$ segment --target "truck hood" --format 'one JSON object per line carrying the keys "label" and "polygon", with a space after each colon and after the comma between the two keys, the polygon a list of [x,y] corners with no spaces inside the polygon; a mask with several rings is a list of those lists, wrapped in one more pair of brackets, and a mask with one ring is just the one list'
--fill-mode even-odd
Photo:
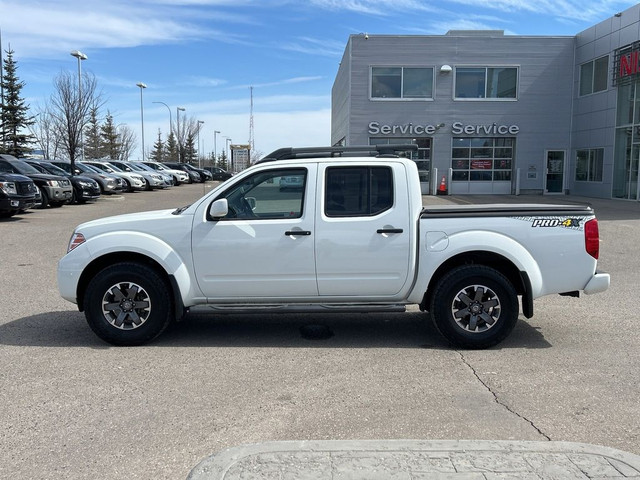
{"label": "truck hood", "polygon": [[81,232],[86,236],[91,236],[115,230],[123,230],[148,231],[149,227],[158,223],[157,220],[164,217],[169,218],[178,216],[172,214],[176,209],[167,209],[165,210],[151,211],[127,214],[101,218],[80,224],[76,229],[77,232]]}

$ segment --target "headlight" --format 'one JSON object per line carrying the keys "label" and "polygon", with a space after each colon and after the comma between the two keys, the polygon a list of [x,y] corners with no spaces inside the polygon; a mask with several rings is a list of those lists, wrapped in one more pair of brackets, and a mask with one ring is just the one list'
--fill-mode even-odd
{"label": "headlight", "polygon": [[12,194],[16,195],[17,191],[16,186],[14,182],[0,182],[0,189],[6,193],[7,194]]}
{"label": "headlight", "polygon": [[78,184],[83,187],[93,187],[93,183],[92,183],[88,181],[78,181]]}
{"label": "headlight", "polygon": [[60,185],[58,181],[54,180],[50,180],[46,181],[46,184],[53,187],[59,187]]}
{"label": "headlight", "polygon": [[86,240],[83,234],[82,234],[78,232],[74,232],[69,242],[68,247],[67,253],[71,252],[74,249],[85,242]]}

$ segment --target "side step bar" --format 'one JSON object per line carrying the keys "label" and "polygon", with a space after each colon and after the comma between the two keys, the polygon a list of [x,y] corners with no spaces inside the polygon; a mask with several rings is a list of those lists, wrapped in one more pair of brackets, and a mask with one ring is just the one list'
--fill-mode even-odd
{"label": "side step bar", "polygon": [[239,304],[209,304],[193,306],[189,308],[189,312],[196,313],[232,314],[281,313],[373,313],[378,312],[401,313],[406,311],[406,306],[401,304],[324,304],[320,305],[306,304],[275,304],[271,305]]}

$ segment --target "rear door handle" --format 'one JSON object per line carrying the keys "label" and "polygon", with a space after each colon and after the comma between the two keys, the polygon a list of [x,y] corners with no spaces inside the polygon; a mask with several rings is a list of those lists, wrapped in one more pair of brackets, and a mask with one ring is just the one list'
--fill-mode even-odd
{"label": "rear door handle", "polygon": [[396,234],[403,233],[403,229],[399,228],[385,228],[381,229],[378,229],[377,232],[379,234]]}
{"label": "rear door handle", "polygon": [[311,231],[298,230],[294,230],[292,231],[285,231],[285,236],[309,236],[311,235]]}

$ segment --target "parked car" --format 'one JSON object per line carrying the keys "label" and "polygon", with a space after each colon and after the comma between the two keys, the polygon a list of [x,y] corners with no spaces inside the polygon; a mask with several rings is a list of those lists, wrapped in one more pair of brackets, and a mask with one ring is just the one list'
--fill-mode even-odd
{"label": "parked car", "polygon": [[71,200],[73,190],[70,181],[65,177],[42,173],[24,161],[10,155],[4,154],[0,156],[0,172],[20,174],[29,177],[36,185],[40,191],[42,199],[40,208],[53,207],[59,207]]}
{"label": "parked car", "polygon": [[129,172],[123,170],[110,161],[85,160],[84,163],[95,168],[120,178],[125,182],[124,191],[129,192],[143,190],[147,189],[147,184],[144,177],[137,173],[129,171]]}
{"label": "parked car", "polygon": [[125,172],[135,174],[142,176],[145,183],[145,190],[151,190],[155,188],[165,188],[172,185],[167,185],[163,176],[153,170],[148,170],[138,166],[134,162],[113,160],[108,162]]}
{"label": "parked car", "polygon": [[36,195],[38,189],[33,181],[29,178],[23,175],[8,173],[0,173],[0,218],[10,217],[36,205]]}
{"label": "parked car", "polygon": [[161,172],[167,173],[173,176],[174,180],[174,185],[178,185],[189,182],[189,174],[182,170],[170,168],[166,166],[161,163],[152,161],[144,161],[140,162],[155,170]]}
{"label": "parked car", "polygon": [[[77,161],[74,163],[75,169],[72,175],[79,175],[91,178],[97,182],[100,188],[100,193],[104,195],[108,195],[122,191],[121,181],[119,178],[96,169],[93,167],[83,164],[82,162]],[[60,168],[70,175],[71,173],[71,166],[70,162],[54,160],[50,160],[50,163]]]}
{"label": "parked car", "polygon": [[304,186],[304,175],[289,175],[280,177],[279,184],[279,188],[281,191],[289,189],[294,189],[301,190]]}
{"label": "parked car", "polygon": [[204,169],[208,171],[212,174],[212,180],[220,181],[224,181],[232,177],[234,175],[233,174],[219,167],[208,167]]}
{"label": "parked car", "polygon": [[97,181],[86,176],[78,175],[72,175],[61,168],[53,164],[46,161],[25,159],[26,162],[43,173],[47,173],[67,177],[71,183],[73,188],[72,203],[85,203],[90,200],[95,200],[99,198],[101,194],[100,186]]}
{"label": "parked car", "polygon": [[170,168],[185,171],[189,175],[189,179],[188,183],[203,183],[206,179],[198,172],[194,168],[187,164],[178,162],[163,162],[164,165]]}

